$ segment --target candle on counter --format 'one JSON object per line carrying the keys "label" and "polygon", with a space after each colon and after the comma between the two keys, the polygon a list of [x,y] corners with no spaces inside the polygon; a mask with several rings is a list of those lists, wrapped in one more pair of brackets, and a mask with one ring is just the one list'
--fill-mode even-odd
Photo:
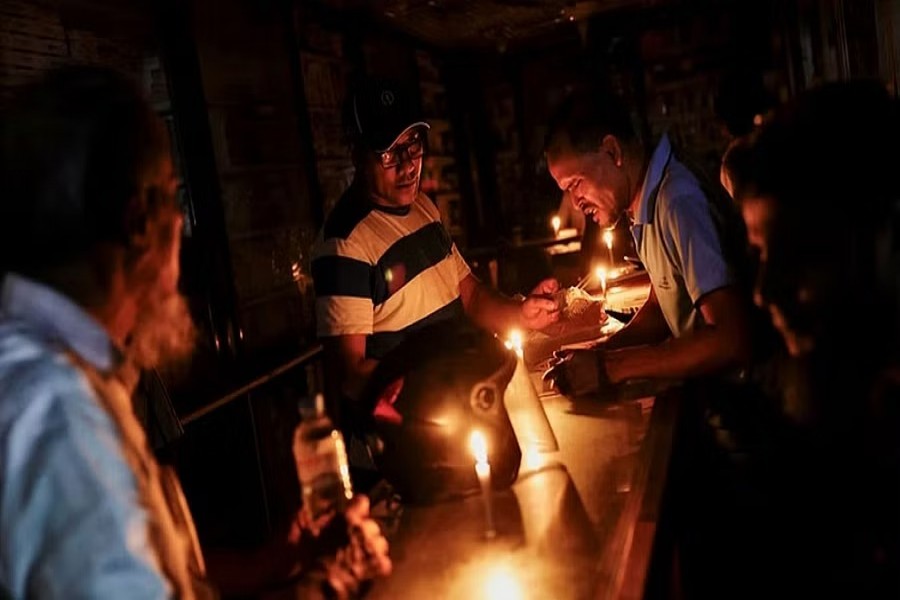
{"label": "candle on counter", "polygon": [[486,525],[485,530],[485,536],[492,539],[496,534],[493,517],[491,495],[491,475],[490,464],[488,460],[487,443],[485,436],[482,432],[476,430],[471,433],[470,440],[471,449],[476,461],[475,466],[476,473],[480,483],[485,512]]}
{"label": "candle on counter", "polygon": [[554,452],[559,449],[557,441],[524,359],[523,345],[525,340],[523,332],[517,329],[511,329],[508,333],[505,342],[506,348],[514,352],[516,359],[515,369],[504,393],[504,404],[516,436],[523,458],[520,472],[533,470],[535,452]]}
{"label": "candle on counter", "polygon": [[602,294],[604,299],[606,299],[607,291],[607,269],[603,267],[597,267],[595,270],[595,274],[601,285]]}
{"label": "candle on counter", "polygon": [[613,242],[613,231],[610,229],[606,229],[603,233],[602,237],[603,241],[606,246],[608,251],[609,266],[611,269],[614,265],[614,259],[612,250]]}
{"label": "candle on counter", "polygon": [[554,231],[554,236],[559,238],[559,234],[561,226],[561,219],[558,215],[554,215],[551,219],[551,224]]}
{"label": "candle on counter", "polygon": [[484,575],[483,598],[509,600],[520,600],[534,596],[525,588],[520,578],[520,571],[506,561],[489,564],[484,570]]}

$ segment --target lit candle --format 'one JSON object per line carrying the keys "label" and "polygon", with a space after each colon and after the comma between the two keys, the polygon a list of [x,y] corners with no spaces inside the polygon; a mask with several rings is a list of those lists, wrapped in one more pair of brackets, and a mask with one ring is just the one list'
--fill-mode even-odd
{"label": "lit candle", "polygon": [[508,337],[505,343],[506,348],[514,351],[518,358],[523,358],[523,337],[521,331],[514,329],[509,332]]}
{"label": "lit candle", "polygon": [[595,272],[596,276],[600,283],[603,297],[606,298],[607,288],[607,269],[603,267],[596,267]]}
{"label": "lit candle", "polygon": [[612,268],[614,264],[614,259],[612,250],[613,242],[613,231],[610,229],[608,229],[603,232],[603,241],[606,246],[608,251],[609,263],[609,267]]}
{"label": "lit candle", "polygon": [[484,434],[476,430],[471,433],[470,440],[470,444],[473,455],[476,459],[475,468],[476,472],[481,488],[485,512],[486,523],[485,536],[492,539],[496,534],[493,517],[491,498],[491,476],[490,465],[488,461],[487,442]]}
{"label": "lit candle", "polygon": [[554,231],[555,237],[559,237],[559,233],[561,225],[561,219],[558,215],[554,215],[551,220],[551,224]]}

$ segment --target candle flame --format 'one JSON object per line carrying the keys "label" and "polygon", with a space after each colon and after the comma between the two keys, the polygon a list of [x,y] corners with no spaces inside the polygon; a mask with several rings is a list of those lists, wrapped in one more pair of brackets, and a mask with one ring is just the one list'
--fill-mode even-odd
{"label": "candle flame", "polygon": [[522,356],[523,350],[523,335],[521,331],[517,329],[514,329],[509,332],[507,340],[505,343],[506,348],[509,349],[514,350],[518,356]]}
{"label": "candle flame", "polygon": [[611,249],[613,244],[613,233],[611,230],[607,230],[603,233],[602,237],[605,244],[608,249]]}
{"label": "candle flame", "polygon": [[470,440],[470,447],[477,464],[487,464],[487,442],[484,435],[481,431],[475,430],[471,433]]}
{"label": "candle flame", "polygon": [[551,224],[553,229],[555,233],[559,233],[558,232],[561,226],[561,219],[558,215],[554,215],[551,220]]}
{"label": "candle flame", "polygon": [[597,267],[595,270],[595,275],[602,285],[605,286],[607,279],[607,269],[603,267]]}
{"label": "candle flame", "polygon": [[525,590],[517,577],[517,573],[509,565],[492,565],[486,572],[484,582],[484,590],[486,598],[510,600],[518,600],[526,597]]}

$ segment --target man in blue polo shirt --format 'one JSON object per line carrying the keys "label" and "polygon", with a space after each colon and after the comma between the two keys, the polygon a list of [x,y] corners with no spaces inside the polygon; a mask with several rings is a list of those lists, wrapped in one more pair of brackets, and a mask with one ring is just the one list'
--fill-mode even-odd
{"label": "man in blue polo shirt", "polygon": [[566,354],[549,375],[564,392],[581,393],[633,378],[679,378],[703,375],[744,365],[751,357],[747,302],[738,285],[738,274],[723,250],[723,225],[694,175],[676,158],[666,134],[653,146],[642,143],[634,128],[628,111],[615,96],[580,89],[563,103],[548,128],[546,154],[550,172],[561,189],[569,193],[575,206],[601,227],[613,226],[623,215],[631,219],[636,250],[651,279],[650,297],[626,327],[595,349]]}

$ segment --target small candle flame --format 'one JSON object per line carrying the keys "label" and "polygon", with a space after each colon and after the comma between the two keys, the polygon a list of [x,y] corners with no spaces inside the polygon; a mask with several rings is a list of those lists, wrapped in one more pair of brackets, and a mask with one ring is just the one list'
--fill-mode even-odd
{"label": "small candle flame", "polygon": [[595,270],[595,274],[600,283],[602,292],[604,299],[606,298],[607,288],[607,275],[608,277],[607,269],[603,267],[597,267]]}
{"label": "small candle flame", "polygon": [[485,436],[481,431],[476,430],[471,433],[470,440],[470,447],[477,464],[487,464],[487,444]]}
{"label": "small candle flame", "polygon": [[558,234],[561,226],[561,219],[558,215],[554,215],[551,219],[551,224],[554,231],[554,234]]}
{"label": "small candle flame", "polygon": [[484,581],[484,598],[511,600],[518,600],[530,596],[516,575],[519,573],[508,565],[502,564],[497,564],[486,569]]}
{"label": "small candle flame", "polygon": [[611,250],[613,243],[613,232],[610,230],[605,230],[602,236],[603,241],[607,248]]}
{"label": "small candle flame", "polygon": [[508,337],[504,344],[507,349],[514,350],[519,357],[523,356],[523,336],[521,331],[517,329],[514,329],[509,332]]}

